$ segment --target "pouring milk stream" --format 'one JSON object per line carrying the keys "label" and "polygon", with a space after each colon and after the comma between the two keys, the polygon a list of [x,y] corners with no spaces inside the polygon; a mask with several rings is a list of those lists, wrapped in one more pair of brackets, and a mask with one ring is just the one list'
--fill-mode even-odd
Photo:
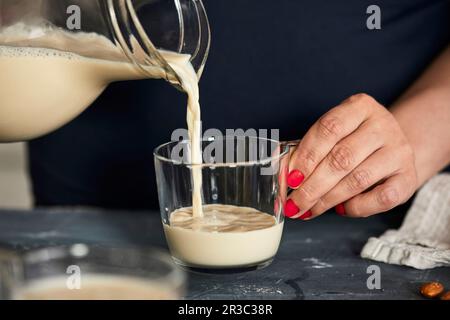
{"label": "pouring milk stream", "polygon": [[[110,82],[121,80],[132,80],[148,78],[166,78],[165,72],[162,68],[151,66],[145,67],[145,74],[139,72],[134,65],[124,60],[122,51],[105,37],[94,33],[69,33],[59,29],[44,25],[27,26],[21,22],[3,30],[0,34],[0,65],[0,95],[1,99],[0,116],[0,141],[11,141],[28,139],[58,128],[78,115],[97,98]],[[191,142],[191,163],[196,164],[202,163],[201,142],[201,128],[198,80],[197,75],[189,60],[191,56],[172,52],[160,50],[160,53],[176,73],[181,82],[181,86],[188,96],[187,120],[189,135]],[[202,217],[201,169],[194,166],[192,170],[193,188],[193,206],[195,216]],[[89,58],[85,56],[94,56],[99,58]],[[49,47],[61,49],[45,49]]]}
{"label": "pouring milk stream", "polygon": [[[0,142],[27,140],[51,132],[73,119],[89,106],[111,82],[122,80],[135,80],[148,78],[169,79],[166,69],[156,61],[138,67],[127,58],[122,49],[106,37],[97,33],[71,32],[43,23],[30,25],[19,22],[0,30]],[[169,246],[177,258],[195,265],[216,267],[246,265],[271,259],[276,253],[281,237],[283,225],[273,216],[255,209],[217,204],[202,206],[202,180],[201,115],[199,96],[198,76],[190,61],[191,56],[170,51],[158,50],[159,54],[176,74],[180,86],[187,95],[187,123],[189,135],[192,184],[192,208],[182,208],[171,213],[170,224],[164,226]],[[131,48],[136,56],[145,55],[136,39],[130,38]]]}

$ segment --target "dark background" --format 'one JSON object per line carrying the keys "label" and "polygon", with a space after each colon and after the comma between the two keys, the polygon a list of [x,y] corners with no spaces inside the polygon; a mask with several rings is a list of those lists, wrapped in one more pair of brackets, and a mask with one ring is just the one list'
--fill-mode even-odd
{"label": "dark background", "polygon": [[[281,129],[281,139],[298,139],[325,112],[352,94],[366,92],[388,107],[420,74],[424,69],[449,42],[450,26],[450,2],[442,0],[377,0],[382,12],[382,30],[367,30],[366,25],[366,9],[373,2],[353,0],[339,1],[312,0],[308,1],[288,0],[276,1],[210,0],[205,2],[213,34],[211,52],[200,86],[204,128]],[[89,205],[113,208],[144,209],[158,207],[152,151],[158,145],[169,140],[174,129],[186,127],[186,96],[162,81],[148,80],[112,84],[90,108],[74,121],[58,131],[29,143],[30,168],[36,205]]]}

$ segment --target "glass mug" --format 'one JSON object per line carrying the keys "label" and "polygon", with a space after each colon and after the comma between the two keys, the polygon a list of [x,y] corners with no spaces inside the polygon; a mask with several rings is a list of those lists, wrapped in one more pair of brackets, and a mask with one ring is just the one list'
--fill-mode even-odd
{"label": "glass mug", "polygon": [[170,52],[185,55],[200,78],[208,56],[211,36],[207,16],[201,0],[0,0],[0,86],[0,142],[7,142],[31,139],[54,130],[76,117],[98,97],[108,84],[115,81],[151,78],[163,78],[179,88],[180,80],[165,58],[163,52]]}
{"label": "glass mug", "polygon": [[[271,139],[247,137],[227,137],[204,140],[202,144],[204,163],[192,165],[189,161],[190,141],[171,142],[158,147],[154,153],[156,175],[161,215],[167,242],[173,258],[177,264],[190,270],[205,272],[257,269],[267,266],[271,263],[279,247],[284,223],[284,206],[288,194],[287,177],[289,162],[289,148],[297,144],[280,142]],[[191,175],[193,167],[200,168],[202,175],[202,198],[203,208],[209,229],[194,226],[201,218],[192,217],[192,213],[184,215],[180,223],[174,223],[172,217],[181,211],[191,212],[193,183]],[[247,230],[233,224],[233,212],[239,212],[241,221]],[[260,228],[261,218],[266,222],[272,222]],[[223,220],[224,215],[228,215],[231,210],[231,219]],[[212,148],[216,149],[210,155],[206,155]]]}
{"label": "glass mug", "polygon": [[0,250],[0,299],[19,300],[165,300],[181,299],[184,294],[186,286],[186,275],[175,266],[168,255],[155,249],[142,249],[136,248],[91,246],[83,244],[75,244],[66,246],[46,248],[29,251],[21,255],[5,250]]}

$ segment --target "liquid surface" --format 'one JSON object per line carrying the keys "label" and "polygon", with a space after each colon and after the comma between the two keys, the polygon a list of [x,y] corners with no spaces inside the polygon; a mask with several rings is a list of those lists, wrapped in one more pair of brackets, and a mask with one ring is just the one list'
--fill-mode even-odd
{"label": "liquid surface", "polygon": [[40,280],[31,283],[24,288],[17,290],[14,295],[14,299],[19,300],[171,300],[179,298],[179,293],[166,287],[159,283],[153,283],[145,279],[121,276],[91,275],[86,275],[81,278],[82,280],[80,289],[69,290],[66,283],[68,277],[58,277]]}
{"label": "liquid surface", "polygon": [[275,217],[252,208],[217,204],[219,205],[205,205],[203,208],[204,218],[195,218],[191,208],[184,208],[174,211],[170,217],[170,224],[164,224],[164,229],[167,241],[172,254],[182,264],[195,267],[218,268],[230,268],[252,266],[269,261],[275,256],[280,243],[284,222],[278,223]]}
{"label": "liquid surface", "polygon": [[274,216],[261,212],[253,208],[247,207],[240,207],[228,205],[205,205],[203,209],[203,218],[199,219],[194,216],[192,208],[182,208],[173,212],[170,217],[170,226],[202,232],[246,232],[269,228],[275,225],[276,221]]}

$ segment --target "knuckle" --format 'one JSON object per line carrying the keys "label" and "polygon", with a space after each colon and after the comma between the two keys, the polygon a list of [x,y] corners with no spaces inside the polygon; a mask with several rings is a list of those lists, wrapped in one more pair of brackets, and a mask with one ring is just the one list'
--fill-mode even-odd
{"label": "knuckle", "polygon": [[360,218],[365,217],[364,213],[352,202],[351,201],[346,204],[346,216],[348,216],[354,218]]}
{"label": "knuckle", "polygon": [[353,160],[353,155],[350,147],[349,147],[345,145],[336,145],[330,153],[328,161],[329,161],[329,165],[333,170],[338,171],[348,171],[352,166],[354,161]]}
{"label": "knuckle", "polygon": [[330,115],[326,115],[320,119],[318,123],[318,132],[321,137],[326,138],[334,137],[338,136],[342,133],[343,129],[343,125],[341,120],[338,118],[334,116]]}
{"label": "knuckle", "polygon": [[378,202],[383,210],[388,210],[396,206],[396,205],[400,204],[400,195],[399,190],[393,187],[385,187],[387,188],[383,188],[378,192],[377,197]]}
{"label": "knuckle", "polygon": [[359,93],[354,95],[353,95],[346,101],[348,102],[364,109],[374,111],[381,114],[388,113],[385,107],[384,107],[374,98],[368,94],[364,93]]}
{"label": "knuckle", "polygon": [[384,137],[386,134],[386,123],[385,121],[380,119],[375,119],[377,120],[371,120],[366,124],[370,125],[370,131],[369,131],[372,135],[376,135],[379,140],[381,135],[381,137]]}
{"label": "knuckle", "polygon": [[331,207],[327,205],[329,204],[327,202],[324,198],[319,198],[313,208],[315,210],[310,210],[314,212],[312,213],[318,214],[322,213]]}
{"label": "knuckle", "polygon": [[410,196],[412,196],[416,190],[418,186],[418,179],[417,172],[415,166],[413,166],[411,176],[411,180],[409,184],[409,185],[411,189],[409,195]]}
{"label": "knuckle", "polygon": [[408,174],[406,174],[405,182],[404,186],[405,192],[405,199],[403,199],[402,203],[406,202],[409,198],[413,195],[417,188],[418,180],[417,173],[415,167],[413,166]]}
{"label": "knuckle", "polygon": [[375,101],[374,98],[369,95],[365,93],[359,93],[352,95],[348,100],[350,101],[348,102],[366,103],[372,103]]}
{"label": "knuckle", "polygon": [[314,190],[308,185],[304,185],[297,189],[297,190],[299,201],[306,204],[307,203],[314,203],[316,199],[315,200],[314,194]]}
{"label": "knuckle", "polygon": [[313,149],[308,149],[306,150],[302,150],[299,157],[299,162],[302,163],[302,166],[304,170],[304,174],[308,175],[312,170],[318,162],[318,152]]}
{"label": "knuckle", "polygon": [[308,149],[305,153],[305,160],[309,161],[307,162],[315,163],[317,160],[317,152],[313,149]]}
{"label": "knuckle", "polygon": [[371,176],[370,174],[367,170],[363,169],[359,169],[361,170],[356,170],[351,173],[348,178],[347,183],[349,190],[353,192],[361,192],[365,190],[370,187],[371,183]]}
{"label": "knuckle", "polygon": [[403,145],[403,153],[406,158],[407,161],[414,162],[415,160],[415,153],[412,147],[409,143],[405,142]]}

